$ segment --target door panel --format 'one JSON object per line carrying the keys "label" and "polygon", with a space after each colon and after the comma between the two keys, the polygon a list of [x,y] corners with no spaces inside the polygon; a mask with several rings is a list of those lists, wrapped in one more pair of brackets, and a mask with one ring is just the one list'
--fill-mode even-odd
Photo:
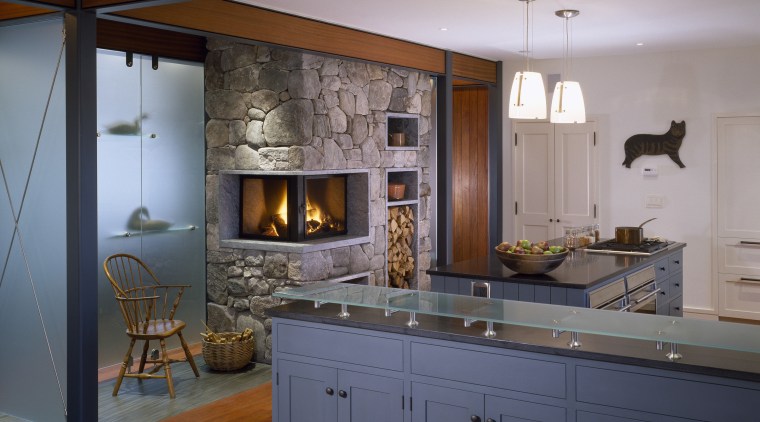
{"label": "door panel", "polygon": [[544,422],[557,422],[566,420],[566,411],[564,408],[543,404],[523,401],[487,395],[485,398],[486,417],[498,422],[519,422],[523,421]]}
{"label": "door panel", "polygon": [[339,371],[339,389],[347,393],[347,398],[339,398],[339,421],[380,422],[398,422],[403,421],[403,380],[348,371]]}
{"label": "door panel", "polygon": [[484,405],[484,395],[468,391],[417,383],[412,383],[412,395],[414,402],[412,409],[412,422],[458,422],[471,420],[472,416],[476,416],[482,420],[486,420],[483,415]]}
{"label": "door panel", "polygon": [[[281,421],[296,422],[333,422],[337,420],[337,401],[338,397],[337,384],[337,369],[315,365],[309,365],[290,361],[280,360],[278,372],[279,376],[278,395],[278,416]],[[332,394],[327,394],[328,388],[332,389]]]}
{"label": "door panel", "polygon": [[539,240],[553,238],[552,223],[548,220],[553,219],[554,209],[554,155],[550,153],[553,148],[553,140],[550,123],[516,123],[515,127],[517,140],[514,153],[514,173],[515,199],[517,203],[516,228],[515,234],[517,238]]}
{"label": "door panel", "polygon": [[561,221],[559,229],[554,232],[556,238],[564,235],[564,227],[592,225],[595,221],[594,206],[596,199],[596,164],[594,142],[594,123],[567,125],[555,125],[555,199],[556,209],[555,218]]}
{"label": "door panel", "polygon": [[488,198],[489,194],[488,177],[488,89],[484,87],[454,88],[453,97],[452,192],[452,241],[454,262],[488,254]]}
{"label": "door panel", "polygon": [[760,177],[760,168],[757,164],[757,159],[760,154],[760,117],[738,117],[734,118],[718,118],[718,131],[718,237],[760,238],[760,220],[757,216],[760,205],[760,195],[755,194],[757,181]]}

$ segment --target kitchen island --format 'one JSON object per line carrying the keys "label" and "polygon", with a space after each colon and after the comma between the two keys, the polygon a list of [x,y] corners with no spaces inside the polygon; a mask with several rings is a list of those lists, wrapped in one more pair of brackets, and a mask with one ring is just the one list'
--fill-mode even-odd
{"label": "kitchen island", "polygon": [[[575,421],[734,421],[757,420],[756,404],[760,399],[760,326],[598,310],[356,285],[283,290],[274,295],[296,301],[271,309],[273,340],[273,421],[489,421],[494,420]],[[469,318],[469,328],[462,323]]]}
{"label": "kitchen island", "polygon": [[661,290],[657,306],[657,313],[678,316],[682,314],[683,264],[683,250],[686,243],[674,242],[667,247],[651,255],[622,255],[590,252],[584,249],[577,249],[570,252],[567,258],[557,269],[542,275],[527,275],[515,273],[504,266],[493,253],[489,255],[433,268],[427,271],[431,278],[431,290],[435,292],[468,295],[472,295],[473,283],[487,283],[493,298],[585,307],[590,307],[589,294],[595,290],[649,266],[653,266],[656,274],[656,283]]}

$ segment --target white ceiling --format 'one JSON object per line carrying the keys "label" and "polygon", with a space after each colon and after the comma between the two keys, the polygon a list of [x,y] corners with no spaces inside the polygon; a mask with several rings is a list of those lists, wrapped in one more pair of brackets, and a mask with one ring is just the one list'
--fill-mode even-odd
{"label": "white ceiling", "polygon": [[[562,9],[577,9],[581,14],[572,20],[573,55],[577,57],[618,55],[755,45],[760,45],[760,0],[534,0],[533,5],[533,57],[538,59],[562,57],[563,23],[553,12]],[[244,3],[445,49],[494,60],[519,59],[523,43],[522,31],[525,2],[516,0],[239,0]]]}

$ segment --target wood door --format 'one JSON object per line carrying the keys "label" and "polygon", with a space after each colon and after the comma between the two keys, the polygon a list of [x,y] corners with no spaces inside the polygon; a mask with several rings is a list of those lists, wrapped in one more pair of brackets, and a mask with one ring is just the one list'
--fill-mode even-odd
{"label": "wood door", "polygon": [[453,261],[456,262],[488,254],[488,200],[489,196],[488,175],[488,88],[481,86],[473,87],[458,87],[453,90],[453,134],[452,157],[452,235]]}
{"label": "wood door", "polygon": [[546,240],[554,238],[554,216],[555,209],[554,178],[554,130],[551,123],[521,122],[514,123],[515,132],[513,162],[515,210],[515,239],[508,241],[513,242],[519,239],[528,239],[533,241]]}
{"label": "wood door", "polygon": [[597,163],[594,138],[595,128],[594,121],[581,124],[554,124],[554,213],[555,227],[552,238],[558,238],[564,236],[564,228],[592,225],[596,222],[597,184]]}
{"label": "wood door", "polygon": [[760,177],[760,166],[757,161],[760,156],[760,117],[717,118],[718,180],[718,237],[753,239],[760,240],[760,219],[757,214],[760,209],[760,197],[757,193],[757,182]]}

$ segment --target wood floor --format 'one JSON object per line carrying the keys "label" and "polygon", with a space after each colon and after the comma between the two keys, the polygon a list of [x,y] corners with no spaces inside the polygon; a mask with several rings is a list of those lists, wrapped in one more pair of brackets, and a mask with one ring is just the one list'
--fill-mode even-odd
{"label": "wood floor", "polygon": [[[98,421],[122,421],[127,420],[158,421],[177,416],[186,421],[211,420],[224,420],[271,421],[271,366],[259,363],[246,367],[239,371],[225,372],[211,371],[199,355],[195,358],[201,377],[196,379],[188,363],[179,363],[172,365],[172,369],[176,398],[170,400],[165,380],[158,379],[150,380],[125,379],[117,396],[111,395],[115,380],[110,380],[99,383],[98,392]],[[182,416],[186,412],[197,411],[200,418],[204,417],[205,412],[220,412],[222,407],[233,408],[222,418],[218,416],[212,419],[199,419]],[[234,409],[240,410],[239,415]]]}
{"label": "wood floor", "polygon": [[237,422],[268,422],[272,421],[271,396],[271,381],[257,387],[253,388],[234,395],[185,412],[175,416],[164,419],[163,422],[210,422],[214,421]]}

